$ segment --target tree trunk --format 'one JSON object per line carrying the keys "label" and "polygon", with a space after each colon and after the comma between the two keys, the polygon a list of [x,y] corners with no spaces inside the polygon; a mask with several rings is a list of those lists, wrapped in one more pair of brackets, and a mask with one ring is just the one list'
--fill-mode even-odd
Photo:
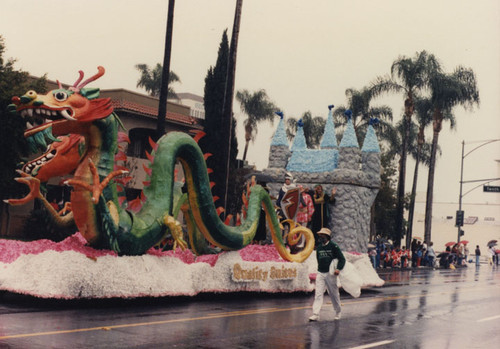
{"label": "tree trunk", "polygon": [[416,192],[418,180],[418,172],[420,160],[422,152],[423,145],[425,142],[424,126],[420,126],[417,141],[417,150],[415,167],[410,202],[408,221],[408,226],[406,242],[406,249],[410,248],[410,245],[412,237],[412,231],[413,225],[415,204],[416,196]]}
{"label": "tree trunk", "polygon": [[164,53],[163,69],[162,74],[162,82],[160,92],[158,112],[157,121],[157,129],[156,129],[158,140],[165,132],[165,121],[167,109],[167,101],[169,80],[171,51],[172,41],[173,21],[175,0],[169,0],[167,23]]}
{"label": "tree trunk", "polygon": [[408,227],[406,239],[406,248],[408,249],[410,248],[410,244],[412,237],[412,231],[414,215],[414,210],[416,197],[416,193],[418,177],[418,171],[420,159],[421,146],[419,145],[417,152],[414,173],[412,188],[409,210],[408,221]]}
{"label": "tree trunk", "polygon": [[247,152],[249,144],[249,140],[246,140],[245,142],[245,146],[243,156],[243,163],[246,160]]}
{"label": "tree trunk", "polygon": [[426,204],[425,213],[425,241],[429,243],[431,240],[432,218],[433,193],[434,179],[436,160],[437,149],[438,143],[439,133],[441,129],[442,122],[442,118],[439,112],[434,113],[439,115],[434,117],[433,128],[434,129],[432,142],[430,162],[429,166],[429,170],[427,190]]}
{"label": "tree trunk", "polygon": [[411,116],[413,109],[412,102],[409,98],[405,100],[405,113],[403,121],[403,127],[402,144],[400,157],[399,170],[399,176],[397,190],[397,197],[396,218],[395,225],[396,232],[399,236],[399,239],[401,239],[403,235],[403,226],[404,204],[405,186],[406,168],[407,152],[410,129]]}

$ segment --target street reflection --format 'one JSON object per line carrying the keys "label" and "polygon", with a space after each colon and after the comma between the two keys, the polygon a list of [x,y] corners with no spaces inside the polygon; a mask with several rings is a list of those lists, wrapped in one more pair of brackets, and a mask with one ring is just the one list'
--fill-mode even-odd
{"label": "street reflection", "polygon": [[408,284],[410,281],[410,271],[406,270],[405,271],[395,270],[391,270],[390,272],[386,273],[381,273],[380,272],[379,277],[387,283]]}
{"label": "street reflection", "polygon": [[330,322],[324,326],[320,323],[314,323],[308,327],[310,340],[310,349],[319,348],[333,348],[337,347],[336,342],[338,337],[340,326],[340,321],[333,322],[333,326]]}

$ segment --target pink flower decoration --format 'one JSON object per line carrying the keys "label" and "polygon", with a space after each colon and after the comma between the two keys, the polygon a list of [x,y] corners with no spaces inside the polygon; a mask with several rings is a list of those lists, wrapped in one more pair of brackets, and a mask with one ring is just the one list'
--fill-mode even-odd
{"label": "pink flower decoration", "polygon": [[271,261],[278,262],[282,262],[284,261],[279,254],[274,245],[249,245],[239,251],[241,257],[244,261],[261,262]]}

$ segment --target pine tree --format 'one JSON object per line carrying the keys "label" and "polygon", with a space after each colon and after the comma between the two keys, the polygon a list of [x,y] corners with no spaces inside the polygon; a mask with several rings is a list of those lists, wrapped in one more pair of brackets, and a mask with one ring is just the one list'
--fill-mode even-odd
{"label": "pine tree", "polygon": [[[212,193],[221,199],[215,202],[217,207],[224,205],[223,201],[225,186],[224,170],[226,162],[222,149],[227,146],[227,136],[220,131],[225,129],[222,112],[226,87],[228,58],[229,54],[229,46],[227,34],[227,30],[224,30],[220,45],[216,65],[209,68],[205,80],[204,98],[205,116],[205,123],[204,128],[206,136],[200,140],[200,145],[204,153],[209,153],[213,155],[207,159],[207,166],[214,171],[211,175],[210,179],[215,183]],[[230,169],[236,169],[236,158],[238,151],[238,146],[235,133],[236,121],[233,116],[232,125],[231,140]],[[228,207],[234,206],[230,203]]]}

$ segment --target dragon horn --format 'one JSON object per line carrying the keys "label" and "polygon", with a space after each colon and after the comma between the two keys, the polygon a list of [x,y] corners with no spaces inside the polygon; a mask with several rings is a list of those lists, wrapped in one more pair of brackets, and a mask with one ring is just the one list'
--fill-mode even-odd
{"label": "dragon horn", "polygon": [[98,73],[86,80],[84,82],[77,86],[77,89],[80,89],[87,85],[89,83],[96,80],[100,77],[104,75],[105,71],[105,70],[102,66],[98,66],[97,69],[98,69]]}
{"label": "dragon horn", "polygon": [[75,83],[74,83],[72,87],[75,87],[76,88],[79,83],[80,83],[84,76],[84,73],[81,69],[78,73],[79,73],[79,77]]}
{"label": "dragon horn", "polygon": [[56,80],[57,84],[58,84],[58,88],[61,89],[62,89],[62,85],[60,81],[58,80]]}

